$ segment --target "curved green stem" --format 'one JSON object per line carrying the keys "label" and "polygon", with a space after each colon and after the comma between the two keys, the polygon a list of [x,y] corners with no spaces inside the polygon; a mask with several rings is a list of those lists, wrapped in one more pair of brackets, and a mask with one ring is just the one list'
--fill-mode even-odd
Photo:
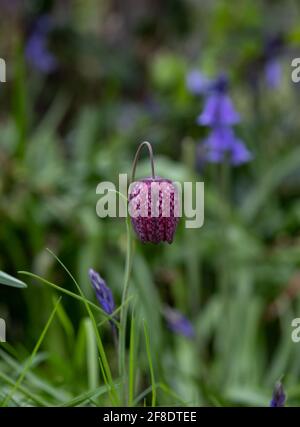
{"label": "curved green stem", "polygon": [[141,149],[145,146],[147,147],[149,152],[151,165],[152,178],[155,179],[154,157],[151,144],[147,141],[143,141],[139,146],[136,152],[135,157],[133,163],[131,179],[131,183],[134,182],[135,174],[137,163]]}
{"label": "curved green stem", "polygon": [[[127,324],[128,304],[127,304],[130,279],[131,266],[132,262],[132,241],[131,236],[129,216],[127,214],[126,221],[126,232],[127,236],[126,255],[123,288],[120,315],[119,340],[118,346],[119,352],[119,372],[122,379],[123,377],[123,396],[124,402],[126,405],[128,400],[127,395],[127,384],[126,361],[126,328]],[[119,192],[115,190],[108,190],[115,192],[123,198],[127,203],[128,199],[124,195]]]}

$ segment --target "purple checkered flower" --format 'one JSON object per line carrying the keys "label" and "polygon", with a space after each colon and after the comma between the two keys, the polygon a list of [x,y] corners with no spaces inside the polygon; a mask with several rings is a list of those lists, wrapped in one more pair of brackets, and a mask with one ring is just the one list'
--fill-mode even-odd
{"label": "purple checkered flower", "polygon": [[28,62],[35,68],[43,73],[47,74],[53,72],[57,67],[57,60],[55,56],[49,51],[48,46],[48,35],[52,28],[52,23],[50,17],[45,15],[39,18],[35,24],[34,28],[27,42],[25,49],[25,55]]}
{"label": "purple checkered flower", "polygon": [[168,326],[170,330],[177,334],[179,334],[191,339],[195,337],[195,330],[193,325],[192,324],[183,314],[176,310],[169,307],[164,308],[164,315],[166,319],[167,323]]}
{"label": "purple checkered flower", "polygon": [[100,305],[107,314],[110,315],[114,312],[115,308],[115,305],[112,293],[110,289],[106,284],[106,282],[100,276],[96,271],[91,268],[89,271],[89,277],[96,294],[97,299]]}
{"label": "purple checkered flower", "polygon": [[158,177],[153,178],[149,177],[134,182],[131,187],[129,197],[129,210],[133,227],[137,235],[142,242],[158,243],[165,242],[172,243],[179,219],[178,200],[178,193],[177,189],[171,180]]}
{"label": "purple checkered flower", "polygon": [[[139,145],[134,158],[132,170],[131,183],[129,190],[129,203],[128,207],[132,225],[139,239],[144,243],[156,243],[165,242],[172,243],[179,219],[179,206],[178,189],[171,180],[157,176],[155,175],[154,157],[152,147],[148,141],[144,141]],[[143,147],[147,147],[150,157],[152,176],[135,181],[135,172],[140,152]]]}
{"label": "purple checkered flower", "polygon": [[280,381],[276,383],[274,390],[272,399],[270,403],[270,407],[283,407],[285,406],[286,396],[281,382]]}
{"label": "purple checkered flower", "polygon": [[206,93],[209,87],[209,79],[202,74],[202,73],[197,70],[191,70],[187,75],[186,79],[186,83],[188,90],[192,93],[196,95],[202,95]]}

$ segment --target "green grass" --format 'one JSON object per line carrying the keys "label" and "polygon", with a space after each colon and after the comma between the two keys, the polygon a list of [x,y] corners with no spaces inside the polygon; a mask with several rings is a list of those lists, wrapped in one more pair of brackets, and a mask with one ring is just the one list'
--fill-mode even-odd
{"label": "green grass", "polygon": [[[300,48],[299,28],[300,10],[296,1],[277,0],[276,7],[267,10],[263,2],[243,0],[235,10],[228,1],[190,2],[164,2],[163,10],[148,1],[146,8],[129,9],[104,7],[102,2],[93,2],[83,9],[75,2],[62,16],[57,1],[15,6],[14,19],[5,6],[1,9],[0,48],[11,71],[0,93],[0,318],[6,322],[7,343],[0,343],[0,400],[4,406],[268,406],[275,382],[282,377],[290,406],[300,406],[300,345],[291,340],[292,320],[300,317],[299,271],[300,267],[300,152],[299,147],[298,86],[291,83],[289,54]],[[205,181],[204,227],[187,230],[184,217],[180,221],[173,244],[149,245],[138,242],[127,218],[99,218],[96,213],[98,183],[107,181],[115,183],[118,203],[128,202],[118,185],[118,173],[130,173],[136,148],[145,138],[153,144],[156,175],[178,181]],[[190,69],[196,69],[211,79],[224,72],[229,76],[229,95],[242,120],[234,127],[235,135],[244,142],[253,155],[252,161],[238,167],[203,163],[204,142],[210,131],[209,127],[196,125],[197,116],[203,111],[206,95],[195,95],[187,89],[186,79]],[[58,59],[57,71],[47,74],[33,66],[25,54],[28,39],[39,15],[48,14],[53,18],[53,31],[49,32],[45,45]],[[282,51],[275,56],[283,68],[279,87],[269,88],[265,74],[266,36],[275,37],[280,29],[284,37]],[[104,279],[114,295],[116,309],[110,316],[99,306],[88,276],[88,268],[94,268]],[[165,305],[178,310],[190,320],[195,329],[195,339],[190,339],[170,331],[164,317]],[[149,176],[150,166],[147,154],[141,152],[136,178]],[[109,22],[126,24],[116,25],[111,33]],[[111,321],[118,333],[112,334]]]}

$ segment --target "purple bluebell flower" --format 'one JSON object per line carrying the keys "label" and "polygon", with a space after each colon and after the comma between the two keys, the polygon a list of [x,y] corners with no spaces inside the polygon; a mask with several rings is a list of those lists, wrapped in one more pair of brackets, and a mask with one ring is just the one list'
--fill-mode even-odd
{"label": "purple bluebell flower", "polygon": [[190,321],[182,314],[178,311],[174,309],[168,307],[164,309],[164,315],[166,319],[169,329],[176,333],[184,336],[191,339],[195,337],[195,331],[194,327]]}
{"label": "purple bluebell flower", "polygon": [[34,28],[27,41],[25,49],[25,55],[27,60],[33,67],[42,72],[47,74],[53,72],[57,67],[57,60],[55,56],[48,50],[48,35],[52,28],[52,23],[51,18],[45,15],[39,18],[35,24]]}
{"label": "purple bluebell flower", "polygon": [[196,70],[191,70],[187,75],[186,79],[186,83],[188,90],[192,93],[196,95],[201,95],[206,93],[208,89],[209,85],[209,79],[203,75],[200,71]]}
{"label": "purple bluebell flower", "polygon": [[279,56],[281,55],[284,50],[285,41],[282,34],[276,34],[267,38],[265,42],[263,55],[264,69],[265,80],[267,84],[270,88],[277,88],[281,82],[282,72],[282,68],[279,60]]}
{"label": "purple bluebell flower", "polygon": [[244,163],[248,162],[252,159],[252,155],[241,140],[236,137],[232,128],[228,127],[217,127],[213,128],[208,138],[204,142],[204,146],[206,150],[206,161],[213,163],[221,163],[227,158],[232,165],[237,166]]}
{"label": "purple bluebell flower", "polygon": [[215,92],[209,95],[205,103],[203,112],[198,116],[197,121],[198,125],[215,126],[228,126],[236,124],[240,122],[240,117],[238,113],[235,109],[232,101],[230,97],[225,93],[217,93]]}
{"label": "purple bluebell flower", "polygon": [[228,80],[225,76],[221,75],[211,86],[210,94],[208,95],[206,100],[204,106],[203,112],[198,116],[197,121],[198,125],[213,126],[230,126],[239,123],[240,117],[234,106],[232,101],[228,94]]}
{"label": "purple bluebell flower", "polygon": [[89,277],[93,287],[95,290],[96,296],[99,303],[105,312],[109,315],[113,313],[115,309],[115,305],[112,293],[109,287],[107,286],[105,281],[100,276],[96,271],[91,268],[89,271]]}
{"label": "purple bluebell flower", "polygon": [[281,382],[280,381],[276,383],[273,393],[272,399],[270,403],[270,407],[283,407],[285,406],[286,396]]}
{"label": "purple bluebell flower", "polygon": [[282,76],[282,68],[280,63],[278,59],[273,59],[266,62],[264,70],[265,74],[265,78],[267,85],[271,88],[277,88],[280,84]]}
{"label": "purple bluebell flower", "polygon": [[[240,121],[240,117],[238,113],[235,109],[232,101],[228,94],[228,89],[229,83],[226,76],[222,75],[215,80],[211,86],[211,92],[208,96],[205,103],[203,112],[197,117],[197,124],[204,125],[211,127],[211,131],[203,145],[205,152],[205,160],[212,163],[220,163],[227,159],[234,166],[238,166],[251,160],[252,156],[250,152],[241,140],[236,137],[232,126]],[[197,152],[203,155],[203,151],[199,149]]]}
{"label": "purple bluebell flower", "polygon": [[251,153],[242,141],[238,139],[237,138],[235,142],[232,146],[230,152],[231,156],[230,160],[232,165],[237,166],[248,162],[252,160],[254,158],[253,157]]}

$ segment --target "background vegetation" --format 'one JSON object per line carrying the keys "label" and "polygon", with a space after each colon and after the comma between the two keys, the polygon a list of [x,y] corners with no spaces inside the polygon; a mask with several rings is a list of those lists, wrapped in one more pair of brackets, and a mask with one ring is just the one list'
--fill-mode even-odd
{"label": "background vegetation", "polygon": [[[291,341],[291,319],[300,316],[300,206],[299,87],[291,82],[291,58],[296,57],[300,42],[300,4],[295,0],[262,1],[243,0],[237,3],[219,0],[35,1],[1,0],[0,55],[7,63],[7,83],[0,85],[0,269],[24,281],[29,287],[21,289],[0,285],[0,316],[7,321],[7,342],[0,347],[0,394],[6,405],[105,405],[126,403],[121,392],[124,378],[119,376],[117,355],[110,325],[105,316],[92,307],[112,376],[107,386],[101,372],[93,323],[83,303],[32,277],[16,273],[28,271],[76,294],[78,290],[68,274],[47,248],[57,255],[74,276],[86,298],[97,304],[88,276],[90,266],[98,271],[112,290],[117,307],[121,301],[126,253],[126,227],[123,219],[99,219],[96,215],[96,186],[101,181],[118,182],[118,173],[129,173],[137,144],[146,139],[153,143],[158,174],[176,180],[205,181],[205,225],[200,229],[186,229],[182,220],[172,245],[144,245],[135,240],[130,286],[130,305],[127,342],[129,404],[236,406],[269,406],[274,383],[283,376],[289,406],[300,404],[300,345]],[[205,98],[189,92],[186,82],[189,72],[195,69],[212,79],[225,72],[230,80],[230,94],[242,120],[234,129],[253,155],[252,161],[238,167],[204,162],[198,151],[209,130],[195,121],[203,109]],[[189,319],[195,330],[194,339],[170,331],[163,314],[164,306],[173,307]],[[281,39],[280,51],[269,53],[281,69],[281,77],[273,87],[267,79],[268,40]],[[145,160],[139,163],[138,176],[150,175],[150,166],[145,154]],[[41,334],[50,317],[51,323],[44,338]]]}

